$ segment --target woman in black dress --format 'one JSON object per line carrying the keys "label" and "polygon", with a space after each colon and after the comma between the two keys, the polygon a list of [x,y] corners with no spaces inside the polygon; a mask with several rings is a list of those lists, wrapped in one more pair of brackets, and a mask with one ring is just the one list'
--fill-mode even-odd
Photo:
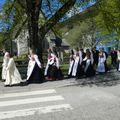
{"label": "woman in black dress", "polygon": [[78,58],[78,64],[77,68],[76,79],[78,79],[82,78],[84,74],[84,70],[82,66],[83,57],[81,56],[83,55],[81,50],[77,50],[76,56],[78,56],[75,58]]}
{"label": "woman in black dress", "polygon": [[58,55],[56,49],[53,49],[53,52],[48,59],[48,62],[49,66],[48,64],[47,75],[46,76],[47,80],[51,81],[58,80],[59,80],[63,79],[63,75],[61,70],[60,67]]}
{"label": "woman in black dress", "polygon": [[29,61],[27,75],[27,83],[42,83],[44,79],[44,76],[42,70],[41,63],[38,58],[37,53],[36,55],[33,49],[31,49],[29,50],[30,54],[29,60],[30,59]]}
{"label": "woman in black dress", "polygon": [[73,50],[70,50],[69,65],[68,76],[68,78],[72,78],[73,77],[72,74],[75,60],[75,55]]}
{"label": "woman in black dress", "polygon": [[83,60],[84,70],[86,77],[91,77],[95,75],[95,71],[93,65],[93,59],[90,51],[88,49],[86,52],[86,56]]}

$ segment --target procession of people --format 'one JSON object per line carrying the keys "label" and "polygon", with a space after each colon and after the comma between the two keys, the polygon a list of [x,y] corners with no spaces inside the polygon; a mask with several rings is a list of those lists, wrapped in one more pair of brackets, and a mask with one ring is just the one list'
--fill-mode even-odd
{"label": "procession of people", "polygon": [[[74,78],[78,79],[84,77],[91,77],[95,75],[96,73],[98,74],[102,74],[106,73],[109,69],[107,63],[108,53],[103,50],[105,49],[101,48],[100,50],[95,49],[97,48],[95,47],[90,50],[91,49],[86,49],[86,52],[83,51],[83,49],[76,48],[76,50],[71,50],[70,53],[69,64],[68,77],[71,78],[73,77]],[[120,72],[120,50],[112,49],[110,56],[111,54],[111,62],[112,62],[111,64],[116,67],[119,72]]]}
{"label": "procession of people", "polygon": [[[27,77],[25,81],[23,81],[19,72],[16,66],[13,56],[9,52],[5,51],[4,52],[3,62],[2,67],[2,79],[4,82],[4,86],[26,85],[33,83],[40,83],[44,82],[44,80],[52,81],[57,80],[61,80],[65,77],[64,76],[60,67],[60,59],[57,51],[55,48],[51,49],[48,50],[48,57],[46,66],[44,72],[40,59],[39,61],[38,56],[34,50],[35,49],[30,48],[29,51],[29,56],[28,54],[29,59],[27,71]],[[85,77],[91,77],[95,75],[96,73],[101,74],[102,74],[106,73],[109,69],[107,64],[107,60],[108,56],[107,51],[106,53],[102,47],[99,51],[95,47],[91,49],[86,49],[84,52],[84,49],[76,48],[75,50],[71,49],[70,52],[69,57],[69,61],[68,78],[74,78],[79,79]],[[111,63],[114,67],[115,65],[117,69],[120,73],[120,50],[112,49],[110,54],[111,56]]]}

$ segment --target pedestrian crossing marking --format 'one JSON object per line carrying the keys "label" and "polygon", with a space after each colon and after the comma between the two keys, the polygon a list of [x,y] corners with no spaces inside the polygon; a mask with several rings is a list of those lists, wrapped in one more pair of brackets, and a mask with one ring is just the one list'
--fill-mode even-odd
{"label": "pedestrian crossing marking", "polygon": [[35,113],[40,114],[44,114],[53,112],[62,111],[63,109],[66,110],[72,110],[73,108],[68,104],[62,104],[58,105],[55,105],[43,107],[35,108],[26,109],[13,111],[0,112],[0,120],[3,119],[11,118],[25,116],[34,115]]}
{"label": "pedestrian crossing marking", "polygon": [[[12,118],[19,117],[27,116],[37,114],[44,114],[54,112],[66,110],[71,110],[73,109],[70,104],[63,103],[64,99],[65,98],[60,95],[55,94],[57,93],[55,89],[50,89],[46,90],[41,90],[25,92],[17,93],[11,93],[5,94],[0,96],[0,99],[2,99],[4,98],[4,102],[3,100],[0,102],[0,110],[1,108],[0,116],[0,120]],[[23,107],[20,108],[18,107],[15,111],[14,107],[19,106],[22,106],[23,104]],[[37,104],[39,103],[40,106],[35,107],[36,103]],[[30,107],[28,106],[32,104],[33,107]],[[47,95],[43,97],[44,96],[37,96],[40,95]],[[6,111],[7,108],[11,108],[10,109]],[[27,105],[27,109],[25,106],[25,105]],[[47,103],[47,105],[45,104],[43,103]],[[34,96],[34,97],[32,96],[33,94]],[[54,104],[52,103],[53,101],[54,103]],[[23,97],[25,98],[20,98]],[[28,97],[29,95],[29,99]],[[9,99],[10,97],[10,101]],[[61,102],[62,100],[62,104]],[[40,104],[41,102],[41,106]]]}
{"label": "pedestrian crossing marking", "polygon": [[53,89],[47,89],[49,90],[45,90],[33,91],[28,92],[14,93],[4,94],[0,95],[0,98],[6,98],[15,97],[19,97],[29,95],[39,95],[46,94],[55,93],[57,92]]}
{"label": "pedestrian crossing marking", "polygon": [[42,97],[32,98],[26,99],[16,100],[4,101],[0,102],[0,107],[10,106],[17,105],[21,105],[26,104],[35,103],[40,102],[38,103],[43,102],[47,102],[59,100],[63,100],[65,99],[61,96],[50,96],[48,97]]}

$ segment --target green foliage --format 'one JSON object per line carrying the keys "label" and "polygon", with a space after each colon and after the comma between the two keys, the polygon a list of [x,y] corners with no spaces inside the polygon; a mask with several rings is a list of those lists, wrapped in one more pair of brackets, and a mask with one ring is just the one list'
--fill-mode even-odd
{"label": "green foliage", "polygon": [[[4,37],[5,35],[4,40],[10,39],[14,39],[17,33],[21,27],[22,23],[24,22],[26,18],[25,13],[25,8],[24,8],[17,2],[20,0],[6,0],[5,4],[4,4],[2,12],[4,17],[1,18],[1,20],[6,24],[2,24],[6,26],[3,26],[4,35]],[[22,0],[21,0],[22,4],[24,4],[26,3]]]}
{"label": "green foliage", "polygon": [[106,34],[111,33],[115,33],[118,37],[120,34],[120,0],[101,0],[99,7],[100,14],[96,17],[97,25],[98,25],[101,30],[102,28],[103,33]]}
{"label": "green foliage", "polygon": [[62,64],[60,68],[61,68],[63,74],[66,75],[68,74],[69,64]]}
{"label": "green foliage", "polygon": [[4,36],[1,32],[0,34],[0,42],[2,42],[4,37]]}
{"label": "green foliage", "polygon": [[[79,16],[80,15],[77,15],[66,21],[62,23],[57,26],[60,30],[62,34],[62,37],[66,39],[71,45],[71,46],[75,46],[80,44],[84,41],[82,38],[86,33],[86,35],[90,33],[91,33],[92,30],[93,34],[94,34],[95,31],[99,31],[99,35],[96,35],[97,38],[102,40],[100,42],[103,44],[105,44],[113,40],[119,40],[120,38],[120,0],[101,0],[100,2],[99,0],[98,8],[96,8],[96,11],[99,11],[96,17],[95,15],[93,18],[89,17],[89,13],[88,16],[89,19],[85,20],[83,18],[82,22]],[[91,20],[93,20],[94,24],[93,25]],[[80,2],[79,5],[81,4]],[[66,34],[67,32],[67,36]]]}
{"label": "green foliage", "polygon": [[87,41],[87,38],[86,39],[86,40],[83,40],[83,37],[88,37],[87,36],[87,35],[91,35],[95,34],[96,30],[97,30],[94,18],[90,18],[85,20],[81,22],[81,21],[78,20],[80,19],[75,17],[73,20],[73,18],[70,20],[64,22],[57,25],[56,28],[60,30],[59,31],[63,34],[61,34],[64,39],[73,47],[79,46],[83,47],[83,43],[84,45],[84,47],[88,47],[92,45],[91,42]]}
{"label": "green foliage", "polygon": [[[115,35],[115,38],[119,39],[120,37],[120,0],[98,0],[99,4],[99,7],[95,10],[100,12],[99,13],[99,14],[93,18],[90,18],[84,21],[79,18],[79,14],[77,17],[77,15],[66,21],[57,25],[57,27],[53,28],[55,32],[64,38],[73,46],[75,46],[79,44],[82,44],[83,40],[82,38],[88,34],[94,34],[95,30],[96,32],[96,28],[101,32],[101,36],[104,35],[108,35],[112,33],[116,34]],[[22,23],[24,23],[26,19],[25,10],[26,12],[26,5],[25,0],[6,0],[6,2],[3,8],[3,16],[5,17],[0,18],[1,19],[10,26],[9,30],[4,30],[6,33],[4,39],[3,35],[0,35],[0,42],[1,40],[9,38],[14,39],[15,35],[16,37],[20,34],[21,30],[21,29],[26,28],[26,25]],[[80,2],[77,2],[75,8],[81,6],[81,7],[86,5],[87,6],[90,1],[96,1],[94,0],[77,0]],[[46,22],[49,19],[44,18],[45,16],[40,17],[39,22],[39,26],[43,26]],[[60,4],[65,4],[68,0],[58,0],[62,3]],[[95,29],[91,20],[93,20],[95,24]],[[112,39],[108,39],[105,39],[106,42]],[[88,18],[91,13],[88,14]],[[68,35],[65,34],[68,32]],[[12,21],[11,19],[12,17]]]}

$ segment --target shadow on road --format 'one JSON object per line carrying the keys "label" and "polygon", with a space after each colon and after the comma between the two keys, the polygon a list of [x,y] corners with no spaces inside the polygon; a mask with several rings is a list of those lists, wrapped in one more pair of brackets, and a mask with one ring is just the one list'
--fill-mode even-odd
{"label": "shadow on road", "polygon": [[80,87],[89,86],[91,87],[96,86],[101,87],[114,86],[120,84],[120,72],[116,71],[112,71],[110,72],[109,72],[105,74],[99,75],[99,74],[93,77],[89,78],[83,78],[75,80],[75,82],[73,84],[69,85],[68,85],[65,87],[70,86],[82,86]]}

